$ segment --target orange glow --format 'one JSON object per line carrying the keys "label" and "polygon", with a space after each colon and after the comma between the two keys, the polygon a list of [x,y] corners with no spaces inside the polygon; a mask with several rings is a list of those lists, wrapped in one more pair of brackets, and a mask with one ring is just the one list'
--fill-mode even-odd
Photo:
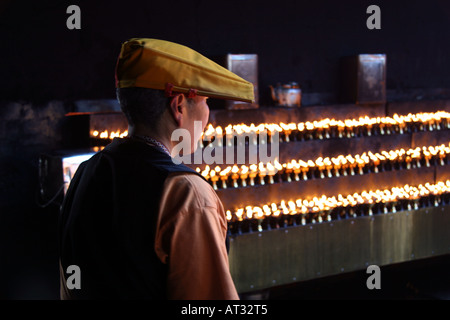
{"label": "orange glow", "polygon": [[[249,166],[243,165],[239,166],[237,165],[229,166],[223,169],[219,166],[214,167],[215,174],[225,179],[230,176],[233,180],[242,179],[241,185],[246,186],[245,178],[250,177],[250,185],[254,185],[254,178],[259,175],[261,184],[265,183],[263,179],[267,174],[269,177],[269,183],[274,183],[274,178],[277,173],[287,173],[287,182],[300,180],[299,174],[302,173],[302,180],[308,180],[307,172],[318,169],[321,178],[336,176],[341,176],[339,170],[343,170],[342,175],[347,175],[347,168],[350,175],[360,174],[364,174],[364,168],[371,166],[374,173],[379,172],[378,166],[381,162],[392,163],[399,161],[403,162],[406,169],[410,169],[413,161],[416,167],[420,167],[422,158],[428,167],[430,164],[430,160],[434,157],[439,165],[445,165],[444,159],[450,152],[450,142],[448,145],[442,144],[437,146],[419,147],[413,148],[406,150],[402,148],[394,150],[384,151],[374,153],[370,151],[361,154],[349,155],[339,155],[336,157],[319,157],[314,160],[300,160],[293,159],[290,161],[282,164],[276,159],[273,164],[271,162],[265,163],[261,162],[257,165],[253,164]],[[209,166],[206,166],[201,174],[208,180],[212,177]],[[294,179],[289,175],[294,172]],[[238,183],[234,183],[235,188]],[[201,169],[197,168],[198,173]]]}
{"label": "orange glow", "polygon": [[108,130],[105,130],[101,132],[94,130],[91,135],[94,138],[105,139],[109,139],[111,140],[117,137],[119,138],[123,138],[127,136],[128,136],[128,131],[126,130],[122,132],[119,130],[109,132]]}
{"label": "orange glow", "polygon": [[[450,112],[438,111],[433,113],[421,113],[402,115],[395,114],[391,117],[374,117],[370,118],[366,116],[355,119],[349,119],[339,120],[327,118],[319,120],[309,121],[297,123],[263,123],[256,125],[253,123],[249,126],[244,123],[226,126],[224,131],[227,136],[254,133],[258,134],[266,130],[270,134],[276,131],[284,134],[284,141],[289,143],[291,134],[308,132],[309,138],[312,138],[312,132],[316,130],[316,138],[321,139],[326,138],[330,138],[330,130],[336,128],[339,137],[351,137],[355,135],[355,129],[360,128],[365,128],[365,133],[369,136],[373,134],[372,130],[375,126],[379,126],[379,135],[390,134],[397,130],[401,135],[409,125],[419,125],[421,130],[427,130],[431,131],[440,129],[444,126],[450,129]],[[210,136],[217,135],[222,136],[223,132],[221,127],[215,128],[209,123],[204,134],[206,140],[210,140]]]}
{"label": "orange glow", "polygon": [[[262,208],[257,206],[247,206],[244,208],[239,208],[233,211],[227,210],[227,220],[230,221],[234,219],[241,221],[243,220],[243,212],[246,212],[245,219],[259,219],[272,216],[277,217],[281,214],[286,215],[294,215],[315,212],[329,211],[337,207],[347,207],[351,208],[360,204],[391,203],[402,200],[414,200],[430,194],[435,195],[439,195],[450,192],[450,180],[440,181],[435,184],[430,183],[420,184],[417,186],[411,186],[407,184],[402,187],[394,187],[390,189],[362,191],[361,193],[356,193],[345,195],[339,194],[335,196],[328,197],[324,195],[310,199],[283,200],[278,204],[274,203],[263,205]],[[395,206],[392,206],[392,212],[396,212]],[[434,205],[437,206],[439,202],[435,201]],[[331,219],[328,214],[327,220]],[[368,215],[372,215],[371,210]]]}

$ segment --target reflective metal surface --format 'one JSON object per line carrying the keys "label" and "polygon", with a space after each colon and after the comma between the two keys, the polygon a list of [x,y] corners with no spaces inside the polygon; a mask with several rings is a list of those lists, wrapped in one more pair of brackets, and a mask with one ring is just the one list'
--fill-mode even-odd
{"label": "reflective metal surface", "polygon": [[268,288],[279,285],[364,269],[373,264],[380,266],[450,253],[450,206],[446,206],[423,208],[417,210],[367,216],[275,230],[233,236],[231,240],[230,255],[230,269],[238,291],[242,293]]}
{"label": "reflective metal surface", "polygon": [[270,85],[271,93],[273,101],[279,106],[292,107],[300,107],[301,103],[301,90],[296,82],[281,85],[279,84],[275,87]]}
{"label": "reflective metal surface", "polygon": [[341,62],[341,77],[340,81],[341,89],[341,102],[350,102],[360,104],[369,104],[386,103],[386,54],[357,54],[359,55],[348,57],[344,57]]}
{"label": "reflective metal surface", "polygon": [[233,110],[240,109],[252,109],[259,108],[259,99],[258,76],[258,54],[226,54],[226,55],[215,58],[216,62],[234,73],[244,79],[252,83],[254,88],[255,103],[246,103],[238,101],[234,101],[230,100],[220,101],[224,103],[218,103],[221,108],[223,104],[226,109]]}

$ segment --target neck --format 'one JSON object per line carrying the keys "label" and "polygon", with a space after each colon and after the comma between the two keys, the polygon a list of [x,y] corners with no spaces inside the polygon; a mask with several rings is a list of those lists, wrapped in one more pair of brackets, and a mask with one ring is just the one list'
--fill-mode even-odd
{"label": "neck", "polygon": [[171,153],[173,148],[172,143],[170,139],[170,135],[158,134],[159,133],[153,131],[146,128],[133,127],[129,126],[128,130],[129,134],[129,136],[140,136],[153,138],[162,144],[168,149],[169,153]]}

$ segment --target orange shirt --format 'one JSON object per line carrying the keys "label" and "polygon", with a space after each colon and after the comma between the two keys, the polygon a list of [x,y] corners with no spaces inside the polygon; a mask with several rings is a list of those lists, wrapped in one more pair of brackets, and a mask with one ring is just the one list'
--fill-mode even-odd
{"label": "orange shirt", "polygon": [[194,174],[178,174],[170,174],[165,182],[161,202],[155,242],[155,250],[162,262],[168,264],[168,275],[167,288],[168,298],[177,300],[188,299],[194,300],[199,299],[232,300],[239,299],[229,269],[228,256],[225,243],[227,228],[226,216],[221,201],[211,186],[200,177]]}

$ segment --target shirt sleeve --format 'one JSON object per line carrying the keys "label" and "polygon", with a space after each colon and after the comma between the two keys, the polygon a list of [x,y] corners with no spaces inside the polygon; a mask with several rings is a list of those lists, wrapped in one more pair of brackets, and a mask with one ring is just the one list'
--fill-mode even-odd
{"label": "shirt sleeve", "polygon": [[229,269],[228,256],[225,243],[227,224],[225,213],[222,204],[211,186],[200,177],[193,174],[176,174],[168,177],[165,183],[161,200],[158,228],[156,233],[155,250],[162,262],[168,264],[168,275],[167,290],[169,299],[182,300],[186,299],[195,300],[199,299],[230,300],[239,299]]}

